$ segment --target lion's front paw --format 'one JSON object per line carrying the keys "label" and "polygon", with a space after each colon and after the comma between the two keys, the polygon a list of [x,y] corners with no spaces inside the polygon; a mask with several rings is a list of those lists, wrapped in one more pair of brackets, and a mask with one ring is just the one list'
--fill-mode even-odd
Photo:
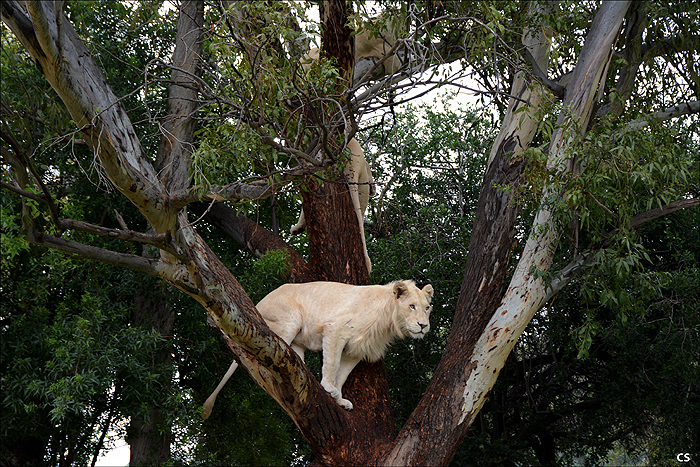
{"label": "lion's front paw", "polygon": [[342,400],[341,394],[339,390],[334,386],[333,386],[327,382],[322,381],[321,386],[322,384],[323,389],[327,391],[331,397],[337,401]]}
{"label": "lion's front paw", "polygon": [[342,399],[337,400],[338,404],[343,408],[347,410],[351,410],[353,409],[353,405],[349,400],[341,398]]}

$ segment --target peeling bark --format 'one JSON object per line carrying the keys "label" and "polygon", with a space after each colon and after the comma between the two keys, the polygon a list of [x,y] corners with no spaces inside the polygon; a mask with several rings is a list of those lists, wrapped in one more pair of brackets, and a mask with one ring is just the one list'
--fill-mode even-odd
{"label": "peeling bark", "polygon": [[140,211],[159,234],[171,229],[174,216],[170,215],[164,202],[163,189],[151,164],[148,160],[125,110],[107,82],[102,72],[69,21],[64,20],[64,46],[59,57],[56,47],[56,25],[52,2],[26,2],[31,21],[15,1],[2,2],[2,17],[35,61],[42,72],[64,103],[89,146],[98,158],[106,176]]}
{"label": "peeling bark", "polygon": [[[509,323],[489,322],[498,318],[501,309],[506,270],[514,243],[518,206],[513,201],[511,191],[517,190],[525,164],[521,154],[530,145],[538,123],[533,115],[541,98],[541,91],[538,86],[529,83],[523,72],[515,77],[511,93],[521,100],[512,99],[490,156],[479,199],[461,291],[449,340],[440,363],[422,400],[400,433],[396,443],[383,461],[383,465],[447,465],[482,405],[519,334]],[[541,69],[547,69],[548,45],[543,31],[524,31],[523,41]],[[515,113],[527,101],[532,107],[526,112]],[[426,425],[434,427],[440,426],[443,430],[429,432],[421,428]],[[554,5],[533,3],[533,7],[547,9]],[[510,311],[517,316],[517,307]]]}
{"label": "peeling bark", "polygon": [[[469,372],[469,378],[464,390],[460,423],[471,423],[485,400],[485,396],[492,387],[517,339],[536,311],[542,307],[548,295],[544,281],[533,276],[533,270],[546,271],[551,264],[556,247],[557,234],[552,221],[552,213],[545,207],[548,203],[543,202],[533,224],[532,231],[503,299],[476,345],[471,360],[475,365]],[[575,120],[578,128],[585,128],[592,114],[596,95],[603,82],[613,45],[629,2],[608,2],[603,5],[596,16],[567,90],[563,111],[559,118],[561,130],[553,136],[553,143],[548,162],[552,166],[561,166],[571,137],[566,137],[564,123],[569,119]],[[552,194],[545,190],[545,200]]]}

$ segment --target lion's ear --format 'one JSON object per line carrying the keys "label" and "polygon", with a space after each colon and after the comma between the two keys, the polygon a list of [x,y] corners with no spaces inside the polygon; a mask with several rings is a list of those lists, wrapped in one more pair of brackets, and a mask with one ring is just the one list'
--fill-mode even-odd
{"label": "lion's ear", "polygon": [[426,295],[429,303],[431,302],[434,292],[433,286],[429,284],[425,286],[424,287],[422,290]]}
{"label": "lion's ear", "polygon": [[396,282],[393,289],[394,293],[396,299],[398,299],[403,295],[404,295],[409,292],[408,291],[408,287],[406,283],[404,282]]}

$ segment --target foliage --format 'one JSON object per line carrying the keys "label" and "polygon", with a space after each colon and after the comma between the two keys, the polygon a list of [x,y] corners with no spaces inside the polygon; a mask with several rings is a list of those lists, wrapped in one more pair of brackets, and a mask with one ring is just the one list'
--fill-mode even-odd
{"label": "foliage", "polygon": [[468,250],[471,226],[478,196],[478,181],[482,176],[490,142],[490,123],[477,111],[452,110],[450,104],[456,96],[448,92],[432,104],[410,105],[395,114],[395,119],[384,126],[374,127],[363,141],[372,165],[379,192],[371,202],[372,215],[367,215],[365,231],[368,236],[368,250],[371,258],[382,258],[374,266],[371,279],[373,283],[384,283],[401,279],[414,279],[420,285],[431,283],[435,291],[430,333],[420,341],[397,341],[390,348],[385,360],[397,424],[402,425],[420,398],[442,353],[447,338],[461,282],[463,262]]}
{"label": "foliage", "polygon": [[[635,215],[699,193],[697,118],[679,124],[653,121],[643,130],[629,128],[632,122],[697,93],[697,37],[680,33],[697,30],[697,13],[683,3],[635,2],[624,33],[633,35],[632,19],[643,16],[648,26],[644,39],[622,35],[608,70],[606,94],[588,128],[566,128],[573,140],[565,162],[577,169],[565,174],[544,164],[561,106],[549,93],[536,114],[542,123],[527,156],[528,168],[517,238],[526,238],[528,219],[539,206],[545,185],[553,196],[543,204],[556,212],[556,230],[561,233],[554,270],[585,253],[589,259],[569,286],[537,315],[515,349],[493,393],[454,459],[454,465],[597,464],[614,454],[654,464],[667,463],[678,448],[700,453],[698,419],[698,282],[699,210],[679,213],[638,228]],[[239,371],[221,394],[213,417],[203,424],[198,409],[232,359],[193,301],[132,273],[28,247],[22,236],[27,210],[39,230],[56,234],[45,206],[3,189],[0,215],[2,222],[0,384],[3,391],[0,451],[9,464],[89,463],[103,446],[109,428],[124,434],[129,417],[147,418],[155,406],[166,416],[160,429],[174,431],[173,462],[241,465],[302,463],[310,457],[298,430],[274,402]],[[397,424],[403,424],[425,389],[449,335],[492,132],[484,113],[450,109],[454,95],[426,106],[409,106],[360,135],[380,189],[366,220],[369,253],[374,260],[373,283],[409,277],[436,289],[432,332],[421,342],[396,342],[386,359]],[[282,181],[282,172],[309,166],[301,151],[338,125],[338,73],[330,60],[305,63],[300,56],[317,33],[302,2],[244,2],[239,20],[209,8],[201,94],[191,176],[201,189],[238,180]],[[37,178],[55,194],[60,215],[115,227],[118,213],[134,231],[149,229],[135,207],[112,190],[63,107],[20,45],[2,25],[2,140],[33,163]],[[166,66],[175,31],[175,14],[157,1],[130,2],[67,2],[64,9],[122,100],[149,158],[157,154],[169,72]],[[458,56],[502,111],[509,96],[501,91],[526,61],[519,51],[523,27],[537,24],[522,2],[471,2],[385,2],[398,12],[389,21],[419,25],[418,10],[430,19],[449,13],[451,20],[424,24],[404,45],[417,57],[427,57],[432,46],[444,46],[445,57]],[[286,273],[286,255],[271,251],[256,260],[208,225],[196,227],[256,302],[279,284]],[[549,76],[570,72],[577,60],[598,3],[564,1],[547,19],[552,47]],[[271,230],[291,224],[299,209],[297,189],[284,189],[269,201],[239,203],[238,210]],[[176,320],[172,336],[164,336],[134,323],[134,296],[168,296]],[[135,245],[68,230],[63,237],[142,255]],[[628,90],[621,78],[638,67],[644,71]],[[279,235],[303,253],[306,239]],[[3,183],[13,181],[3,152]],[[382,22],[367,24],[363,13],[352,20],[378,30]],[[168,353],[171,363],[155,363],[154,354]],[[358,118],[373,104],[358,103]]]}
{"label": "foliage", "polygon": [[[585,209],[590,211],[585,232],[600,242],[610,231],[620,239],[598,252],[601,259],[591,264],[569,289],[537,315],[511,356],[481,415],[453,459],[453,465],[544,464],[549,454],[560,465],[598,465],[612,455],[654,465],[668,461],[681,446],[693,452],[699,428],[692,415],[698,411],[697,340],[698,279],[697,260],[700,235],[697,209],[652,222],[639,233],[615,228],[629,224],[633,214],[658,206],[660,196],[668,196],[667,202],[698,183],[697,147],[693,141],[664,137],[667,133],[655,127],[626,139],[624,147],[610,136],[592,137],[578,151],[590,156],[591,146],[606,144],[601,153],[623,155],[626,162],[605,156],[598,167],[586,168],[580,176],[565,180],[573,193],[582,193],[580,205],[561,202],[560,225],[568,227],[573,220],[580,220]],[[367,220],[367,231],[374,234],[368,244],[371,257],[378,258],[372,276],[376,283],[407,276],[436,286],[432,332],[421,342],[395,342],[387,357],[387,368],[398,424],[402,424],[418,402],[444,347],[462,273],[457,257],[466,254],[471,215],[478,194],[473,191],[459,200],[457,185],[471,173],[478,180],[488,142],[480,151],[475,143],[466,153],[476,157],[464,171],[422,171],[419,167],[458,162],[459,144],[470,140],[453,133],[455,114],[431,110],[423,120],[423,109],[409,108],[364,145],[382,150],[371,155],[379,187],[388,189],[381,201],[375,198],[376,215]],[[584,193],[595,192],[616,208],[634,205],[624,222],[612,218]],[[668,163],[657,170],[642,154],[657,154]],[[571,250],[571,239],[563,238],[562,256]],[[619,264],[637,254],[628,269]],[[606,191],[605,179],[618,189]],[[672,127],[669,134],[689,134]],[[485,141],[477,130],[476,142]],[[444,122],[436,131],[429,126]]]}
{"label": "foliage", "polygon": [[227,97],[223,100],[220,96],[202,109],[203,121],[212,120],[218,123],[200,128],[197,136],[199,144],[193,155],[192,172],[195,184],[207,187],[213,184],[223,184],[247,177],[265,178],[265,174],[300,163],[284,149],[302,147],[311,141],[307,114],[316,112],[323,115],[325,103],[306,111],[300,99],[327,95],[336,85],[338,70],[326,60],[317,61],[311,65],[302,67],[301,51],[308,50],[309,36],[314,29],[302,30],[298,24],[310,25],[305,4],[296,2],[278,3],[271,9],[269,2],[256,1],[243,3],[236,29],[221,15],[212,25],[206,51],[215,68],[207,76],[213,88]]}
{"label": "foliage", "polygon": [[134,291],[139,289],[138,283],[131,273],[68,259],[52,252],[23,252],[12,266],[4,270],[2,312],[2,393],[3,458],[31,465],[42,465],[46,460],[54,463],[68,451],[77,462],[88,463],[102,447],[100,435],[120,420],[130,405],[129,400],[147,401],[157,397],[160,407],[177,410],[161,393],[163,388],[151,386],[158,371],[173,371],[169,368],[153,368],[150,354],[167,343],[151,331],[129,325],[132,313],[130,296],[123,293],[128,286]]}

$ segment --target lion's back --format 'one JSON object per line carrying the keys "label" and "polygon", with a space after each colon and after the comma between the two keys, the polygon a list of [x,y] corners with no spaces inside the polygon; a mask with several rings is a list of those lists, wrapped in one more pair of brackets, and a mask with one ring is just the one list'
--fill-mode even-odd
{"label": "lion's back", "polygon": [[257,307],[262,316],[277,333],[272,323],[278,323],[290,326],[303,326],[306,332],[320,332],[322,327],[355,318],[369,317],[373,313],[367,313],[368,310],[386,302],[386,298],[391,292],[381,285],[369,286],[356,286],[334,282],[320,282],[285,284],[273,291],[260,301]]}
{"label": "lion's back", "polygon": [[258,303],[257,307],[265,319],[276,318],[279,313],[299,312],[305,319],[317,320],[321,316],[334,316],[340,314],[344,314],[360,305],[364,301],[376,299],[378,289],[383,289],[383,286],[355,286],[341,283],[319,281],[296,284],[285,284],[271,292]]}

